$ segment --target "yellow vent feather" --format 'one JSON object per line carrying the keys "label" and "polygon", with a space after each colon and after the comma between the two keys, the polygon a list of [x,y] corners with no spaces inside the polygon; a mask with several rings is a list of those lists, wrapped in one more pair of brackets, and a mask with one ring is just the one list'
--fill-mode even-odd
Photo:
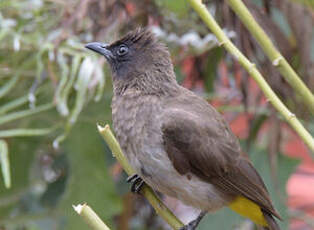
{"label": "yellow vent feather", "polygon": [[268,226],[260,207],[256,204],[250,200],[242,196],[239,196],[229,204],[229,208],[241,215],[252,220],[255,223],[262,226]]}

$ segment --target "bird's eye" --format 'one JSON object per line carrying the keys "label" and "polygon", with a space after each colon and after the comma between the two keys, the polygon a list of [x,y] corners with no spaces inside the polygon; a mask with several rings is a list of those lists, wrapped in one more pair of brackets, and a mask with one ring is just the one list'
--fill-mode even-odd
{"label": "bird's eye", "polygon": [[118,48],[117,54],[120,56],[124,56],[128,51],[128,47],[125,45],[120,45],[119,50]]}

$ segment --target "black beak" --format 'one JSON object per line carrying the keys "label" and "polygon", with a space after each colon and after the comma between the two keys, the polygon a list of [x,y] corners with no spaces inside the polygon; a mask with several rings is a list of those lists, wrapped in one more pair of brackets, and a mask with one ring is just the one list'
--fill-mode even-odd
{"label": "black beak", "polygon": [[92,42],[87,44],[86,43],[85,47],[93,51],[95,51],[95,52],[105,56],[108,59],[112,59],[113,57],[113,56],[112,52],[108,49],[107,48],[109,45],[105,43],[96,42]]}

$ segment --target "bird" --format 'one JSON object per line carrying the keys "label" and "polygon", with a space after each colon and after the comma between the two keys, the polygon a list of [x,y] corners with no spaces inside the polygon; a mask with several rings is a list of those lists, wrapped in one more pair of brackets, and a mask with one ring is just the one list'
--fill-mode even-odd
{"label": "bird", "polygon": [[239,214],[268,230],[281,230],[275,218],[281,220],[279,213],[275,210],[264,182],[246,155],[242,152],[238,140],[220,113],[204,99],[178,84],[174,71],[169,50],[163,42],[159,41],[155,34],[149,28],[137,28],[111,44],[100,42],[90,42],[85,47],[105,57],[110,66],[113,85],[112,112],[113,127],[118,141],[130,164],[137,173],[127,179],[132,182],[131,191],[139,192],[143,184],[147,184],[160,193],[176,198],[188,205],[202,210],[198,217],[184,226],[179,230],[192,230],[196,229],[201,220],[207,213],[214,212],[224,207],[228,207]]}

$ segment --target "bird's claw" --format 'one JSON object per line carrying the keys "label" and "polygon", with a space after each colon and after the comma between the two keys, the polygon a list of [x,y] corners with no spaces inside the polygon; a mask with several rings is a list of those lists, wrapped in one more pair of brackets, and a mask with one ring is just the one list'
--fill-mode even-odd
{"label": "bird's claw", "polygon": [[207,213],[206,211],[202,211],[195,220],[194,220],[190,222],[186,225],[180,228],[179,230],[196,230],[196,229],[198,225],[202,219],[206,214]]}
{"label": "bird's claw", "polygon": [[143,179],[136,174],[133,175],[128,177],[127,180],[128,183],[132,183],[131,188],[131,192],[135,193],[139,193],[142,187],[145,183]]}
{"label": "bird's claw", "polygon": [[199,223],[197,223],[193,221],[188,224],[180,228],[179,230],[196,230],[196,228],[198,224]]}

